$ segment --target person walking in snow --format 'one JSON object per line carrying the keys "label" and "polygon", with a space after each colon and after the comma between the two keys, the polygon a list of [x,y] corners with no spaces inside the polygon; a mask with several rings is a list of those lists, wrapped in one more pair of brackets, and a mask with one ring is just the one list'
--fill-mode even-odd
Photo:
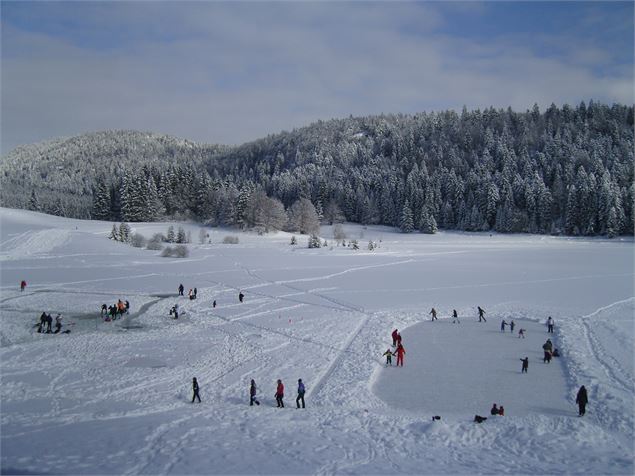
{"label": "person walking in snow", "polygon": [[476,306],[478,307],[479,321],[479,322],[483,321],[486,322],[486,320],[484,316],[485,312],[480,306]]}
{"label": "person walking in snow", "polygon": [[194,290],[193,295],[194,293],[194,299],[198,298],[197,297],[197,289],[195,286]]}
{"label": "person walking in snow", "polygon": [[201,401],[199,393],[199,386],[196,377],[194,377],[192,383],[193,395],[191,404],[192,403],[194,403],[196,398],[197,400],[198,398],[198,402],[201,403]]}
{"label": "person walking in snow", "polygon": [[583,416],[585,413],[585,408],[588,402],[588,398],[586,389],[584,385],[579,389],[579,390],[576,397],[576,403],[578,404],[579,408],[579,416]]}
{"label": "person walking in snow", "polygon": [[493,415],[497,415],[499,414],[499,410],[496,403],[494,403],[492,409],[491,407],[490,414]]}
{"label": "person walking in snow", "polygon": [[401,345],[402,339],[402,337],[400,333],[398,333],[396,339],[396,341],[397,347]]}
{"label": "person walking in snow", "polygon": [[509,325],[510,325],[510,331],[513,335],[515,324],[513,320],[512,319]]}
{"label": "person walking in snow", "polygon": [[52,333],[52,325],[53,319],[51,315],[49,314],[47,314],[46,318],[47,328],[46,333],[48,334]]}
{"label": "person walking in snow", "polygon": [[298,390],[297,388],[298,395],[296,399],[296,402],[297,408],[300,408],[300,401],[302,404],[302,408],[305,408],[305,402],[304,398],[305,392],[305,388],[304,384],[300,378],[298,381]]}
{"label": "person walking in snow", "polygon": [[284,408],[283,397],[284,399],[284,386],[281,380],[279,378],[277,381],[277,386],[275,396],[278,408]]}
{"label": "person walking in snow", "polygon": [[257,389],[256,384],[254,379],[251,379],[250,390],[250,406],[253,406],[253,404],[260,405],[260,402],[256,399]]}
{"label": "person walking in snow", "polygon": [[501,405],[500,405],[498,413],[499,416],[504,416],[504,407]]}
{"label": "person walking in snow", "polygon": [[437,312],[435,308],[433,307],[430,312],[429,315],[430,313],[432,317],[432,321],[437,320]]}
{"label": "person walking in snow", "polygon": [[386,357],[386,366],[390,365],[391,367],[392,365],[392,354],[393,356],[391,349],[387,349],[387,351],[382,355]]}
{"label": "person walking in snow", "polygon": [[460,320],[458,318],[457,310],[453,309],[453,321],[451,322],[456,323],[456,322],[460,323]]}
{"label": "person walking in snow", "polygon": [[397,360],[396,364],[398,367],[401,363],[402,368],[403,366],[403,358],[405,354],[406,353],[404,348],[400,342],[399,341],[396,351],[392,354],[397,356]]}
{"label": "person walking in snow", "polygon": [[182,283],[181,283],[178,288],[178,292],[180,296],[184,296],[184,287]]}
{"label": "person walking in snow", "polygon": [[549,333],[553,333],[554,322],[551,316],[549,316],[546,323],[547,324],[548,332]]}
{"label": "person walking in snow", "polygon": [[216,304],[216,300],[214,300],[213,303],[213,308],[215,308],[217,303]]}
{"label": "person walking in snow", "polygon": [[521,338],[521,336],[524,340],[525,336],[525,329],[521,328],[518,333],[518,338]]}
{"label": "person walking in snow", "polygon": [[507,322],[503,319],[501,323],[501,332],[505,333],[503,332],[505,332],[506,325],[507,327]]}
{"label": "person walking in snow", "polygon": [[20,288],[21,292],[23,292],[27,285],[26,281],[24,280],[22,280],[20,284]]}
{"label": "person walking in snow", "polygon": [[528,357],[523,358],[525,359],[519,359],[523,362],[522,365],[521,373],[527,373],[528,371],[528,365],[529,361]]}
{"label": "person walking in snow", "polygon": [[244,295],[241,290],[241,292],[239,292],[239,302],[242,303],[244,299]]}
{"label": "person walking in snow", "polygon": [[397,338],[398,334],[398,329],[394,329],[391,335],[392,336],[393,344],[392,342],[393,347],[396,347]]}

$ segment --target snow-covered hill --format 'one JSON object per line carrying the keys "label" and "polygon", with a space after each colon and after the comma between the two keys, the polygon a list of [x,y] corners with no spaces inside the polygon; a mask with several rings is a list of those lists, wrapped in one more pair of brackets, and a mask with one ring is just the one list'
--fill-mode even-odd
{"label": "snow-covered hill", "polygon": [[[3,474],[406,474],[633,474],[634,451],[633,306],[633,241],[584,240],[534,236],[445,233],[434,235],[403,235],[383,227],[345,226],[348,238],[360,240],[359,251],[335,245],[330,227],[321,229],[329,247],[309,250],[304,237],[293,247],[286,232],[263,236],[209,228],[211,244],[191,244],[188,259],[162,258],[156,253],[107,240],[112,223],[74,220],[0,208],[1,466]],[[390,331],[401,329],[406,353],[404,368],[386,367],[381,354],[391,345]],[[65,335],[38,334],[33,327],[42,311],[63,315]],[[130,300],[132,314],[121,321],[103,322],[98,309],[119,299]],[[544,322],[550,314],[556,322],[552,339],[563,356],[543,364],[541,347],[548,336]],[[588,387],[590,400],[586,416],[578,418],[574,399],[580,384]],[[307,409],[295,409],[295,386],[299,377],[307,384]],[[168,223],[134,224],[133,229],[147,236],[167,230]],[[285,382],[285,409],[276,409],[273,396],[277,378]],[[527,330],[525,339],[499,329],[503,318]],[[253,377],[259,386],[260,406],[248,406],[248,386]],[[191,377],[198,377],[203,403],[191,404]],[[179,283],[199,291],[196,301],[175,295]],[[488,417],[493,402],[505,405],[505,417]],[[178,320],[170,319],[168,311],[177,302],[182,312]],[[485,307],[487,322],[479,324],[475,306]],[[529,372],[521,375],[521,356],[530,358]],[[239,244],[221,244],[226,235],[239,235]],[[441,319],[432,323],[428,313],[434,305]],[[451,309],[457,309],[462,323],[452,324]],[[381,245],[373,252],[364,249],[371,239]],[[490,418],[480,425],[472,421],[476,413]],[[29,283],[24,293],[18,289],[22,278]],[[184,225],[197,238],[198,226]],[[241,289],[246,297],[242,304],[236,298]]]}

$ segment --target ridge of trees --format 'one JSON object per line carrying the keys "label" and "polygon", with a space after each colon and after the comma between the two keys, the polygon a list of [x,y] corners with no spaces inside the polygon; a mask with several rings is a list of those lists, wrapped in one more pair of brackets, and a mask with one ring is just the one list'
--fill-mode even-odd
{"label": "ridge of trees", "polygon": [[237,147],[202,145],[164,136],[126,131],[100,133],[17,149],[0,161],[0,196],[3,206],[40,210],[63,216],[134,222],[171,218],[191,219],[210,224],[269,230],[287,226],[292,232],[314,233],[298,216],[333,224],[345,220],[366,224],[382,224],[397,227],[406,232],[434,233],[438,228],[455,230],[600,235],[633,234],[633,106],[615,104],[611,106],[592,101],[573,107],[552,105],[542,113],[537,106],[525,112],[497,109],[449,111],[411,115],[396,114],[320,121],[307,127],[269,136]]}

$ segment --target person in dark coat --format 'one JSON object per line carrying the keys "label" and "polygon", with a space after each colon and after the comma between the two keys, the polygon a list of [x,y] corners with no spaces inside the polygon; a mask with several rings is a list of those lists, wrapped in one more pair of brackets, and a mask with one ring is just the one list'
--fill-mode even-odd
{"label": "person in dark coat", "polygon": [[279,408],[284,408],[283,398],[284,396],[284,386],[281,380],[279,378],[277,381],[277,387],[275,395],[276,400],[278,409]]}
{"label": "person in dark coat", "polygon": [[195,287],[193,292],[195,300],[197,297],[197,288]]}
{"label": "person in dark coat", "polygon": [[105,313],[107,316],[108,312],[108,308],[107,304],[102,304],[101,309],[101,315],[102,317]]}
{"label": "person in dark coat", "polygon": [[501,323],[501,332],[505,332],[505,327],[508,325],[507,322],[503,319]]}
{"label": "person in dark coat", "polygon": [[256,399],[257,389],[256,384],[254,379],[251,379],[250,390],[250,406],[253,406],[253,404],[260,405],[260,402]]}
{"label": "person in dark coat", "polygon": [[300,408],[300,401],[302,404],[302,408],[305,408],[305,402],[304,398],[305,392],[305,387],[302,381],[302,379],[298,379],[298,395],[296,399],[296,402],[297,408]]}
{"label": "person in dark coat", "polygon": [[433,307],[430,312],[429,315],[430,313],[432,317],[432,321],[437,320],[437,312],[435,308]]}
{"label": "person in dark coat", "polygon": [[579,389],[579,390],[576,397],[576,403],[578,404],[579,408],[579,416],[583,416],[585,413],[585,408],[588,402],[588,398],[586,389],[584,385]]}
{"label": "person in dark coat", "polygon": [[460,323],[460,320],[458,318],[458,314],[456,310],[454,308],[453,311],[453,321],[451,322],[456,323],[456,322]]}
{"label": "person in dark coat", "polygon": [[510,332],[513,333],[514,331],[515,324],[513,320],[512,319],[509,325],[510,327]]}
{"label": "person in dark coat", "polygon": [[499,410],[495,402],[493,405],[493,406],[490,411],[491,415],[497,415],[499,414]]}
{"label": "person in dark coat", "polygon": [[483,321],[486,322],[486,320],[484,316],[485,312],[480,306],[476,306],[478,307],[479,321],[479,322]]}
{"label": "person in dark coat", "polygon": [[397,342],[398,330],[399,329],[394,329],[391,335],[392,336],[393,344],[391,344],[395,347]]}
{"label": "person in dark coat", "polygon": [[25,280],[22,280],[20,286],[21,293],[26,288],[27,284]]}
{"label": "person in dark coat", "polygon": [[201,403],[201,400],[199,394],[199,386],[196,377],[193,378],[192,386],[193,392],[192,403],[194,403],[196,398],[197,400],[198,398],[198,402]]}
{"label": "person in dark coat", "polygon": [[244,294],[241,292],[239,292],[239,302],[241,302],[242,303],[244,298]]}
{"label": "person in dark coat", "polygon": [[183,296],[184,291],[184,287],[182,283],[181,283],[178,288],[178,292],[180,296]]}
{"label": "person in dark coat", "polygon": [[128,300],[127,299],[124,303],[125,311],[127,313],[129,313],[130,304]]}
{"label": "person in dark coat", "polygon": [[217,304],[215,299],[213,302],[213,308],[215,308]]}
{"label": "person in dark coat", "polygon": [[49,314],[47,314],[46,318],[47,328],[46,333],[52,333],[52,325],[53,319],[51,315]]}
{"label": "person in dark coat", "polygon": [[525,359],[519,359],[523,362],[522,364],[522,368],[521,373],[527,373],[528,371],[528,364],[529,362],[528,357],[523,358]]}

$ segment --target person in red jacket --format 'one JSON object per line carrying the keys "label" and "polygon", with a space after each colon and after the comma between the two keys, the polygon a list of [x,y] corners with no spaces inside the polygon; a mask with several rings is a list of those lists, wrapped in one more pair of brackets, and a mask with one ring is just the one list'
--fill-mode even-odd
{"label": "person in red jacket", "polygon": [[284,408],[283,398],[284,396],[284,386],[281,380],[279,378],[277,381],[277,387],[275,395],[276,400],[278,409],[279,408]]}
{"label": "person in red jacket", "polygon": [[396,344],[398,333],[398,329],[394,329],[396,330],[393,330],[392,334],[393,346],[396,346]]}
{"label": "person in red jacket", "polygon": [[398,333],[396,337],[396,341],[397,347],[401,345],[402,339],[402,337],[400,333]]}
{"label": "person in red jacket", "polygon": [[403,366],[403,357],[405,353],[405,350],[403,346],[399,343],[395,352],[396,353],[392,354],[397,356],[397,361],[396,365],[399,366],[399,365]]}
{"label": "person in red jacket", "polygon": [[27,284],[25,280],[22,280],[20,286],[21,291],[24,291],[25,287],[26,289]]}

